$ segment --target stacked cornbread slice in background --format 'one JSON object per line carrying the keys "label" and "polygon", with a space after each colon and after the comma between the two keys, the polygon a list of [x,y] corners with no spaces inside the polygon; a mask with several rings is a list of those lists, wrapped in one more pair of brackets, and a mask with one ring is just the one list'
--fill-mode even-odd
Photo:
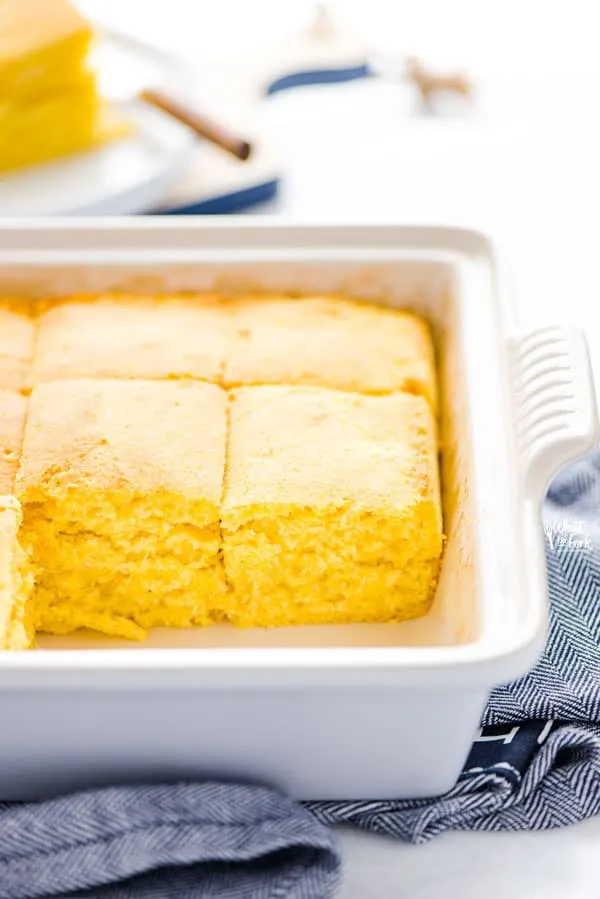
{"label": "stacked cornbread slice in background", "polygon": [[115,120],[100,100],[95,75],[88,66],[88,55],[93,36],[91,28],[68,0],[1,0],[0,5],[0,172],[47,161],[93,147],[123,132],[123,125]]}
{"label": "stacked cornbread slice in background", "polygon": [[[155,626],[201,626],[225,621],[243,627],[401,620],[426,613],[433,597],[443,542],[437,462],[436,383],[433,348],[426,324],[412,314],[331,297],[111,296],[73,297],[19,306],[3,303],[13,336],[0,354],[0,371],[23,409],[17,436],[12,436],[11,472],[2,493],[13,524],[9,543],[20,560],[23,587],[5,577],[3,607],[13,611],[0,620],[0,646],[18,645],[9,629],[25,607],[33,629],[60,634],[83,628],[136,639]],[[30,564],[36,579],[29,603],[16,597],[30,589]],[[6,549],[0,548],[5,570],[15,571]],[[8,444],[6,417],[0,418],[3,446]]]}

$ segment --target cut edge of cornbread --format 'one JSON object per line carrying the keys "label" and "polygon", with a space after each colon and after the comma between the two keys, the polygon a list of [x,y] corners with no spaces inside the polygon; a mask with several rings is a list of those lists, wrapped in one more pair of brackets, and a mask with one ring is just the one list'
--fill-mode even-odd
{"label": "cut edge of cornbread", "polygon": [[16,475],[18,470],[24,435],[28,402],[26,397],[12,390],[6,390],[0,387],[0,495],[13,495]]}
{"label": "cut edge of cornbread", "polygon": [[33,567],[20,542],[20,526],[22,522],[22,509],[14,494],[15,480],[22,448],[28,401],[22,394],[0,388],[0,649],[23,649],[33,645],[34,633],[30,602],[33,588]]}
{"label": "cut edge of cornbread", "polygon": [[24,520],[21,539],[31,550],[38,569],[35,608],[36,628],[45,632],[64,633],[83,627],[101,631],[110,635],[140,639],[149,627],[209,625],[215,620],[217,601],[224,587],[220,556],[219,521],[218,507],[201,501],[187,502],[166,493],[156,493],[150,496],[121,491],[82,491],[72,496],[63,504],[56,495],[31,490],[23,496]]}
{"label": "cut edge of cornbread", "polygon": [[[237,521],[231,514],[224,521],[224,551],[226,576],[234,591],[227,614],[228,620],[238,627],[268,627],[313,624],[399,622],[424,615],[429,611],[436,587],[443,542],[437,504],[424,500],[416,503],[394,522],[372,512],[333,506],[328,510],[310,511],[301,506],[271,507],[268,514],[264,508],[247,507]],[[382,555],[371,554],[370,558],[352,558],[347,533],[357,534],[365,541],[377,536],[382,548]],[[301,527],[312,531],[312,538],[305,542],[299,532]]]}
{"label": "cut edge of cornbread", "polygon": [[21,509],[17,500],[11,496],[0,496],[0,650],[18,650],[30,648],[34,642],[34,625],[31,615],[31,600],[34,583],[34,570],[26,553],[21,546],[18,537],[21,520]]}

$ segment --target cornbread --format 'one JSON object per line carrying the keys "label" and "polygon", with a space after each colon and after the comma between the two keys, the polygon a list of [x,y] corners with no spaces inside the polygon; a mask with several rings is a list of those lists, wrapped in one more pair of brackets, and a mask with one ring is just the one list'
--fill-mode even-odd
{"label": "cornbread", "polygon": [[230,586],[228,619],[243,627],[340,622],[401,620],[425,614],[431,602],[442,548],[442,537],[435,427],[429,404],[423,397],[397,393],[379,398],[314,388],[267,386],[233,390],[230,412],[228,464],[221,515],[226,578]]}
{"label": "cornbread", "polygon": [[290,384],[327,387],[360,393],[377,394],[400,391],[426,396],[434,409],[436,405],[436,379],[432,344],[427,325],[414,314],[333,297],[315,297],[304,298],[276,297],[268,299],[249,297],[234,301],[237,337],[233,352],[228,357],[225,369],[225,385],[232,386],[259,384]]}
{"label": "cornbread", "polygon": [[64,635],[85,628],[111,636],[141,640],[151,627],[190,627],[225,622],[241,627],[399,621],[426,614],[433,599],[443,543],[437,460],[437,393],[432,341],[426,323],[409,312],[374,307],[334,296],[247,296],[234,298],[213,294],[134,295],[112,294],[56,297],[34,303],[0,298],[0,648],[27,648],[39,631]]}
{"label": "cornbread", "polygon": [[[128,134],[129,127],[109,109],[101,107],[96,93],[95,80],[88,74],[88,82],[67,93],[47,96],[21,109],[0,111],[0,172],[22,168],[50,161],[92,149]],[[57,122],[63,122],[62,130],[55,127]]]}
{"label": "cornbread", "polygon": [[0,388],[0,496],[13,494],[15,480],[20,458],[24,432],[27,407],[27,400],[22,395]]}
{"label": "cornbread", "polygon": [[71,83],[72,74],[88,51],[92,37],[91,29],[69,0],[4,0],[0,6],[0,88],[2,96],[13,95],[29,96],[37,94],[42,86],[55,90]]}
{"label": "cornbread", "polygon": [[61,378],[93,378],[154,379],[193,378],[217,383],[221,382],[227,352],[233,332],[226,304],[210,294],[201,298],[185,297],[142,297],[113,295],[104,297],[77,297],[49,304],[39,317],[36,350],[29,381],[30,385]]}
{"label": "cornbread", "polygon": [[27,603],[32,589],[32,572],[27,559],[18,542],[18,531],[21,521],[21,510],[14,496],[14,484],[20,456],[25,424],[27,400],[19,394],[0,389],[0,649],[17,649],[29,647],[32,637],[30,624],[26,616]]}
{"label": "cornbread", "polygon": [[124,132],[124,125],[108,120],[97,89],[95,76],[88,67],[88,54],[93,36],[91,28],[69,0],[1,0],[0,5],[0,171],[43,162],[92,147]]}
{"label": "cornbread", "polygon": [[30,599],[33,586],[33,572],[28,559],[18,540],[18,532],[21,521],[21,514],[19,504],[13,496],[0,496],[0,649],[16,650],[29,648],[32,644],[34,636],[33,624],[31,617]]}
{"label": "cornbread", "polygon": [[426,323],[411,313],[376,307],[333,297],[245,297],[226,300],[207,294],[190,297],[140,297],[124,295],[66,298],[49,304],[39,319],[35,356],[29,380],[30,385],[61,378],[196,378],[229,387],[268,384],[293,384],[325,387],[370,394],[403,391],[425,396],[436,407],[436,378],[432,342]]}
{"label": "cornbread", "polygon": [[36,561],[37,571],[33,613],[35,629],[61,634],[85,627],[116,636],[140,638],[151,625],[188,626],[210,623],[221,606],[225,585],[220,553],[219,507],[223,485],[226,427],[226,394],[217,386],[195,382],[67,380],[42,385],[32,392],[17,490],[23,509],[22,543]]}
{"label": "cornbread", "polygon": [[6,388],[12,390],[19,390],[23,387],[32,358],[34,338],[34,325],[30,312],[30,305],[23,301],[6,299],[0,299],[0,388]]}

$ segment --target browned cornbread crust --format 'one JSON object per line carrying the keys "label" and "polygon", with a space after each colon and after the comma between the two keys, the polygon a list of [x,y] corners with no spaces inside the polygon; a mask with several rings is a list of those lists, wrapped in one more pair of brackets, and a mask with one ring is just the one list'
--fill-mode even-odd
{"label": "browned cornbread crust", "polygon": [[232,328],[227,303],[215,296],[209,294],[198,296],[146,296],[116,295],[71,297],[46,304],[38,319],[35,357],[28,380],[29,386],[63,378],[178,379],[187,378],[221,383],[227,354],[232,338]]}
{"label": "browned cornbread crust", "polygon": [[435,409],[437,402],[436,377],[433,347],[429,330],[424,321],[411,313],[354,301],[335,296],[287,297],[248,296],[232,300],[236,326],[236,340],[226,362],[224,379],[227,386],[282,384],[328,387],[357,393],[378,394],[401,391],[425,396]]}
{"label": "browned cornbread crust", "polygon": [[435,409],[437,401],[435,365],[430,331],[424,321],[411,313],[328,296],[286,297],[265,295],[224,298],[209,294],[190,296],[137,297],[129,295],[86,296],[66,298],[48,304],[38,319],[36,349],[28,386],[62,378],[203,379],[229,387],[266,384],[292,384],[324,387],[374,395],[400,391],[425,396]]}

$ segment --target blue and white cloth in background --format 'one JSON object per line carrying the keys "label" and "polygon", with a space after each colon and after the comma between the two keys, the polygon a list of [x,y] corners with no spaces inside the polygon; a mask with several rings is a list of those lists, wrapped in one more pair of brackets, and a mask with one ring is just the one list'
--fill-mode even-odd
{"label": "blue and white cloth in background", "polygon": [[600,813],[600,453],[557,478],[549,492],[544,517],[551,603],[549,640],[544,656],[531,674],[492,692],[481,731],[455,788],[439,799],[295,803],[273,789],[233,784],[188,784],[116,788],[84,793],[39,804],[0,806],[0,899],[83,895],[100,899],[315,899],[334,896],[342,863],[330,825],[347,823],[419,844],[448,829],[515,830],[555,828]]}

